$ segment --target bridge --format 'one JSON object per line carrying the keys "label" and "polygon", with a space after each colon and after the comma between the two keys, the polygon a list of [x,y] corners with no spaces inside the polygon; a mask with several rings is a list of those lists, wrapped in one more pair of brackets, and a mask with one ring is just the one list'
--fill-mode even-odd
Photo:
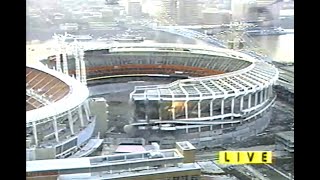
{"label": "bridge", "polygon": [[178,28],[171,26],[160,26],[152,28],[155,30],[166,32],[178,35],[192,39],[200,40],[211,45],[216,46],[214,47],[226,48],[226,46],[216,38],[212,37],[200,32],[193,30],[182,28]]}
{"label": "bridge", "polygon": [[[213,37],[197,31],[195,30],[180,28],[180,26],[156,26],[158,27],[153,27],[154,30],[156,30],[174,34],[192,39],[199,40],[200,40],[210,45],[221,48],[227,48],[227,46],[217,38]],[[272,59],[267,56],[258,53],[248,49],[241,49],[240,52],[244,53],[257,59],[260,60],[268,62],[272,62]],[[244,40],[248,45],[249,47],[253,46],[254,42],[253,41],[249,36],[245,36]],[[199,26],[193,26],[196,27],[201,27]],[[188,27],[190,26],[186,26],[184,27]]]}
{"label": "bridge", "polygon": [[180,29],[196,29],[194,30],[203,29],[213,29],[217,28],[217,29],[225,27],[229,27],[230,25],[231,24],[227,24],[225,25],[193,25],[177,26],[158,26],[161,27],[171,28]]}

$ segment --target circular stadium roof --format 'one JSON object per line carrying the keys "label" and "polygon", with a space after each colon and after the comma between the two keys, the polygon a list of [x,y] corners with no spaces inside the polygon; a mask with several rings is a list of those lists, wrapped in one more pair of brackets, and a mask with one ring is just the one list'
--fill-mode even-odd
{"label": "circular stadium roof", "polygon": [[[30,110],[26,112],[27,120],[26,119],[27,126],[30,126],[32,122],[35,122],[47,119],[54,116],[58,116],[63,114],[69,110],[76,108],[80,105],[88,98],[89,94],[88,88],[80,82],[73,78],[60,72],[53,70],[41,65],[27,65],[27,69],[29,68],[34,69],[40,72],[45,73],[53,77],[51,81],[55,79],[63,82],[67,87],[68,91],[64,91],[65,93],[55,100],[51,100],[47,97],[42,97],[46,102],[44,106]],[[36,95],[37,89],[28,88],[28,83],[27,86],[27,93],[26,91],[27,96],[31,96]],[[46,85],[49,84],[48,79]],[[50,95],[53,95],[57,92],[55,92]],[[54,84],[51,88],[53,88]],[[33,78],[36,79],[36,77]]]}

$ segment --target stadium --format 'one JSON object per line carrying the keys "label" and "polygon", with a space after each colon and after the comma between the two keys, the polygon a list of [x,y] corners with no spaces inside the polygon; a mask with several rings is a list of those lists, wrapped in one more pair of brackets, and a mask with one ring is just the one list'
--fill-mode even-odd
{"label": "stadium", "polygon": [[[148,43],[126,43],[100,44],[87,42],[83,44],[81,48],[76,51],[70,51],[66,57],[68,63],[61,63],[59,59],[64,56],[54,55],[49,57],[41,62],[53,69],[62,69],[67,65],[69,74],[78,77],[79,71],[79,63],[77,59],[83,59],[85,63],[86,78],[89,86],[94,86],[98,84],[124,82],[136,79],[150,81],[154,81],[165,78],[171,81],[170,83],[157,85],[135,86],[132,92],[128,95],[129,103],[132,108],[133,116],[123,128],[127,137],[143,137],[149,142],[157,142],[164,148],[173,146],[176,141],[187,140],[197,147],[212,146],[239,141],[259,133],[267,127],[270,121],[271,113],[270,108],[276,98],[272,87],[278,78],[278,70],[273,65],[237,51],[200,45]],[[77,98],[79,107],[81,98]]]}
{"label": "stadium", "polygon": [[87,99],[89,95],[89,91],[85,85],[71,77],[60,72],[48,68],[42,65],[26,65],[26,112],[27,117],[26,124],[26,146],[27,160],[55,158],[63,158],[73,153],[88,142],[92,135],[95,127],[95,117],[90,115],[90,111]]}

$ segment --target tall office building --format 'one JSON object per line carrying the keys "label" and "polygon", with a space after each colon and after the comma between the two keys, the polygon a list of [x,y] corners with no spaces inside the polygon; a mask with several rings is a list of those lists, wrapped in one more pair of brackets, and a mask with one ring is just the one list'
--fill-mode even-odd
{"label": "tall office building", "polygon": [[158,16],[159,20],[163,23],[167,24],[190,25],[195,25],[201,23],[201,10],[200,5],[198,0],[162,0],[160,4],[160,12]]}
{"label": "tall office building", "polygon": [[277,20],[279,19],[280,11],[282,4],[282,2],[277,2],[274,0],[256,0],[257,6],[260,7],[265,7],[268,11],[265,15],[268,20]]}
{"label": "tall office building", "polygon": [[232,0],[231,4],[232,18],[235,21],[240,21],[245,20],[249,11],[249,9],[256,5],[256,0]]}
{"label": "tall office building", "polygon": [[223,0],[224,8],[224,9],[228,10],[232,10],[231,9],[232,0]]}
{"label": "tall office building", "polygon": [[199,2],[198,0],[178,0],[177,3],[178,10],[177,12],[177,16],[178,24],[185,25],[195,25],[200,23],[201,17],[201,13],[200,9]]}
{"label": "tall office building", "polygon": [[267,26],[271,25],[275,25],[278,23],[280,11],[282,4],[281,2],[275,2],[275,0],[256,0],[252,1],[248,1],[247,6],[246,4],[247,9],[245,19],[249,21],[256,21],[258,20],[264,23],[260,24],[267,25]]}
{"label": "tall office building", "polygon": [[136,0],[129,0],[128,3],[127,9],[127,13],[128,15],[133,17],[136,18],[140,18],[142,15],[142,7],[140,1]]}
{"label": "tall office building", "polygon": [[219,10],[215,8],[207,8],[202,11],[202,24],[209,25],[216,25],[225,24],[229,24],[231,20],[231,16],[230,11],[226,10]]}
{"label": "tall office building", "polygon": [[177,18],[178,4],[178,0],[162,0],[161,5],[161,15],[164,21],[165,20],[171,24],[176,24],[177,22]]}

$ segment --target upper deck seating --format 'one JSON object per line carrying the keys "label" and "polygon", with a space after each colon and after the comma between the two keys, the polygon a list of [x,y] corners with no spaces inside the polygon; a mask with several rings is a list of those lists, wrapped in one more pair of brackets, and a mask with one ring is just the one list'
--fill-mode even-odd
{"label": "upper deck seating", "polygon": [[[55,77],[47,73],[33,68],[27,67],[26,70],[26,89],[32,89],[36,94],[41,96],[50,102],[54,102],[59,100],[69,93],[70,89],[70,88],[66,83]],[[29,109],[30,110],[36,108],[42,107],[44,104],[33,98],[27,95],[27,110]]]}

